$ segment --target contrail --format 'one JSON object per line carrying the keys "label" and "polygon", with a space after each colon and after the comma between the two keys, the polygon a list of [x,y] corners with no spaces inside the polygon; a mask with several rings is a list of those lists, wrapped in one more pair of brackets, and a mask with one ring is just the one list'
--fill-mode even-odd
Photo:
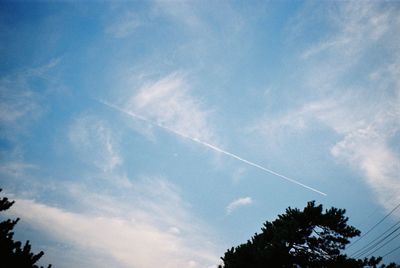
{"label": "contrail", "polygon": [[151,121],[145,117],[129,111],[124,110],[119,107],[104,101],[98,101],[101,103],[122,113],[145,122],[151,125],[153,125],[172,133],[176,134],[176,135],[181,137],[187,139],[211,149],[217,152],[224,154],[242,162],[274,175],[292,183],[296,184],[302,187],[327,197],[327,194],[314,188],[304,184],[296,180],[259,165],[253,162],[247,160],[235,154],[229,152],[218,147],[208,143],[200,140],[196,138],[191,137],[163,125],[159,123]]}

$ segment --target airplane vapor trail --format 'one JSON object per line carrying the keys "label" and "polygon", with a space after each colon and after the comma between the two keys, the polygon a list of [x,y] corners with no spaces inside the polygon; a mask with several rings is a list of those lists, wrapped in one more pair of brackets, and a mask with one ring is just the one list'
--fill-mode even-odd
{"label": "airplane vapor trail", "polygon": [[204,146],[217,152],[224,154],[242,162],[259,169],[276,176],[307,189],[322,195],[326,196],[327,194],[314,188],[304,184],[294,179],[288,177],[272,170],[245,159],[235,154],[231,153],[216,146],[200,140],[197,138],[191,137],[177,131],[161,124],[156,122],[151,121],[145,117],[129,111],[127,111],[117,106],[104,101],[98,101],[101,103],[109,107],[129,116],[138,119],[147,123],[151,125],[156,126],[183,138],[190,140],[196,143]]}

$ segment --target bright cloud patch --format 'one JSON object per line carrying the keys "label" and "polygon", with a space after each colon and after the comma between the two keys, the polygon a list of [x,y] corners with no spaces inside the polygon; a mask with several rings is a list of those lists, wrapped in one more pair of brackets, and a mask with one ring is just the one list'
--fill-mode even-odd
{"label": "bright cloud patch", "polygon": [[[310,67],[304,71],[304,87],[312,91],[314,96],[318,93],[319,99],[305,102],[302,107],[290,111],[274,118],[266,117],[262,122],[258,122],[255,129],[267,135],[272,141],[274,136],[284,136],[291,132],[306,131],[311,129],[316,124],[321,124],[329,128],[342,138],[336,143],[332,145],[330,151],[334,157],[344,160],[357,170],[361,171],[366,181],[375,192],[382,205],[390,209],[400,202],[399,191],[400,158],[398,152],[394,151],[390,144],[400,134],[400,75],[399,71],[400,61],[400,47],[398,37],[400,33],[399,10],[388,6],[383,7],[373,2],[364,3],[354,2],[349,2],[340,6],[339,11],[330,22],[336,31],[304,52],[303,63]],[[373,53],[381,53],[382,57],[373,64],[366,64]],[[349,77],[359,75],[363,78],[353,81]],[[384,51],[376,52],[376,46],[382,47]]]}
{"label": "bright cloud patch", "polygon": [[138,17],[135,13],[131,12],[128,12],[124,15],[120,16],[119,15],[117,20],[116,20],[106,27],[105,31],[106,33],[111,35],[116,38],[123,38],[128,36],[134,32],[140,25],[141,23]]}
{"label": "bright cloud patch", "polygon": [[[375,218],[362,219],[377,203],[389,210],[400,202],[400,10],[400,1],[302,1],[296,2],[254,1],[249,5],[241,1],[156,1],[73,1],[35,1],[28,4],[10,1],[0,8],[1,65],[0,87],[0,186],[6,195],[17,201],[11,212],[22,219],[15,232],[18,239],[31,240],[33,247],[45,252],[41,265],[52,263],[54,267],[127,267],[142,268],[165,267],[211,267],[217,264],[225,249],[245,240],[263,220],[273,218],[287,207],[303,207],[306,200],[315,199],[323,204],[347,209],[349,218],[358,227],[368,226]],[[312,190],[307,184],[327,192],[328,197],[312,196],[310,192],[291,186],[288,181]],[[389,251],[388,247],[376,252],[379,256]],[[301,183],[279,174],[298,177]],[[377,208],[376,217],[386,212]]]}
{"label": "bright cloud patch", "polygon": [[[48,64],[35,68],[30,68],[5,76],[0,77],[0,124],[6,124],[9,126],[12,124],[22,124],[26,120],[31,120],[42,112],[43,109],[40,103],[42,96],[37,91],[37,87],[34,82],[38,80],[44,82],[47,90],[52,81],[49,77],[49,71],[59,64],[60,60],[58,59],[53,59]],[[42,87],[41,89],[42,93],[47,93]]]}
{"label": "bright cloud patch", "polygon": [[[365,175],[368,183],[375,191],[378,195],[379,201],[383,204],[390,210],[400,202],[399,194],[400,186],[398,174],[400,174],[400,160],[399,155],[392,151],[388,145],[391,135],[390,131],[380,126],[376,128],[372,125],[365,128],[359,128],[347,134],[342,140],[332,147],[331,152],[333,156],[344,159],[352,165],[362,171]],[[393,123],[394,133],[400,132],[400,126],[395,127]]]}
{"label": "bright cloud patch", "polygon": [[229,215],[230,214],[235,210],[240,207],[249,205],[253,203],[253,201],[251,197],[243,197],[245,198],[240,198],[231,202],[227,207],[226,209],[226,213]]}
{"label": "bright cloud patch", "polygon": [[199,139],[203,141],[211,141],[215,139],[212,129],[208,121],[209,112],[204,107],[200,100],[190,94],[189,89],[189,84],[181,74],[177,73],[173,73],[155,82],[151,82],[140,88],[137,94],[132,97],[126,105],[126,110],[133,112],[145,117],[150,120],[158,123],[186,136]]}
{"label": "bright cloud patch", "polygon": [[[359,67],[369,55],[374,53],[375,46],[382,46],[389,55],[394,55],[382,62],[378,61],[366,75],[365,83],[355,86],[346,86],[345,102],[340,103],[331,109],[320,110],[315,113],[316,117],[339,133],[343,135],[343,139],[333,146],[331,151],[334,156],[344,159],[352,165],[362,171],[366,178],[366,182],[375,190],[381,203],[389,209],[400,202],[399,191],[400,157],[390,148],[389,143],[400,131],[400,88],[399,71],[392,66],[400,66],[400,45],[395,40],[400,34],[399,28],[400,22],[394,14],[399,14],[399,10],[379,6],[372,3],[365,5],[355,2],[343,6],[341,16],[345,19],[340,22],[338,34],[332,38],[332,45],[321,51],[327,52],[332,55],[323,61],[331,62],[334,67],[338,59],[351,64],[341,64],[342,70],[333,76],[327,74],[325,82],[333,86],[344,83],[344,74],[359,72]],[[321,86],[316,83],[315,87]]]}
{"label": "bright cloud patch", "polygon": [[[207,237],[201,227],[185,208],[184,204],[175,191],[172,185],[162,179],[148,179],[138,182],[126,191],[122,191],[122,198],[90,192],[81,187],[68,187],[72,198],[78,198],[87,212],[72,212],[58,207],[54,207],[31,200],[23,199],[17,199],[11,213],[21,217],[35,229],[49,236],[61,246],[55,249],[47,254],[62,254],[63,247],[70,245],[76,250],[84,250],[85,254],[82,263],[100,256],[105,259],[105,263],[92,262],[90,267],[136,267],[140,268],[155,267],[165,267],[169,268],[182,267],[208,267],[217,262],[218,258],[213,252],[215,246]],[[68,267],[72,263],[58,263],[58,267]],[[57,256],[49,256],[50,260],[53,258]],[[79,261],[73,261],[79,265]]]}
{"label": "bright cloud patch", "polygon": [[76,118],[70,126],[68,135],[70,141],[78,152],[82,160],[92,162],[100,169],[104,171],[110,171],[122,163],[122,159],[119,155],[116,149],[117,145],[110,128],[108,127],[106,122],[90,115],[81,115],[80,117]]}

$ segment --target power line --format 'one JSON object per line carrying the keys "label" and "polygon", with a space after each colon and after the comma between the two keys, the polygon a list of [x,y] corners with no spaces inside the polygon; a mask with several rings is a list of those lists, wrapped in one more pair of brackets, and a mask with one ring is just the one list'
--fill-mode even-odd
{"label": "power line", "polygon": [[396,210],[400,207],[400,203],[394,208],[379,221],[373,226],[365,233],[362,235],[356,240],[347,247],[348,248],[352,247],[352,246],[358,242],[364,237],[377,227],[380,224]]}
{"label": "power line", "polygon": [[400,245],[399,247],[397,247],[389,252],[382,256],[382,258],[387,256],[396,251],[400,249]]}
{"label": "power line", "polygon": [[400,233],[398,233],[398,234],[388,241],[376,249],[372,252],[371,251],[371,256],[373,254],[380,249],[386,245],[399,236],[400,236]]}
{"label": "power line", "polygon": [[[368,254],[368,252],[372,250],[378,246],[382,243],[388,238],[393,235],[396,231],[400,229],[400,227],[397,227],[396,229],[384,237],[382,238],[377,242],[367,248],[361,252],[357,254],[356,253],[357,258],[358,258],[366,254]],[[372,254],[382,247],[387,244],[400,235],[400,233],[398,233],[388,241],[381,246],[379,247],[370,254]]]}
{"label": "power line", "polygon": [[[369,250],[375,246],[376,245],[372,243],[374,243],[378,240],[382,240],[382,238],[385,234],[389,232],[394,228],[400,223],[400,220],[397,222],[384,232],[379,235],[374,239],[369,242],[368,245],[366,245],[357,250],[350,255],[351,256],[358,255],[366,250],[368,251]],[[399,229],[400,227],[395,230],[395,231]],[[381,241],[377,243],[381,243]]]}

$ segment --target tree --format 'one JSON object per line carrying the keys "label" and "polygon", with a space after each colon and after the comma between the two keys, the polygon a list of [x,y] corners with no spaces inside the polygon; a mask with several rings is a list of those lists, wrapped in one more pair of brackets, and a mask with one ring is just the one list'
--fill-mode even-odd
{"label": "tree", "polygon": [[[245,243],[227,250],[222,258],[223,264],[218,268],[238,268],[293,267],[346,267],[350,268],[365,267],[378,267],[382,257],[375,258],[355,259],[349,257],[343,253],[346,245],[350,242],[349,239],[360,235],[360,231],[354,227],[347,224],[348,218],[344,216],[345,210],[332,207],[324,212],[322,205],[316,206],[313,200],[301,211],[298,209],[287,208],[285,214],[279,215],[277,219],[272,222],[267,221],[262,229],[260,234],[256,234],[249,240]],[[381,265],[380,267],[392,268],[400,266],[393,263],[387,266]]]}
{"label": "tree", "polygon": [[[14,234],[13,229],[20,219],[18,218],[14,220],[8,219],[4,221],[0,222],[0,267],[15,268],[39,268],[35,263],[44,255],[43,251],[37,254],[31,253],[31,246],[28,239],[22,248],[21,241],[14,241],[13,238]],[[0,212],[4,211],[10,208],[14,203],[14,201],[9,201],[7,197],[3,197],[0,201]],[[51,264],[47,267],[50,268]],[[0,188],[0,193],[2,190]]]}

